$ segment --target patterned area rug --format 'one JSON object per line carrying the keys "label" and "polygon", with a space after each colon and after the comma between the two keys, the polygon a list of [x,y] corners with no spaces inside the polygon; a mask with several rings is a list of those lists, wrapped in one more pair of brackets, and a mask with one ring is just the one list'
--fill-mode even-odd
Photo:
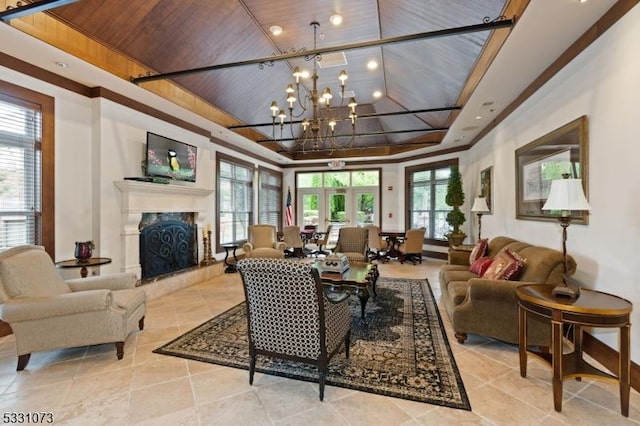
{"label": "patterned area rug", "polygon": [[[451,351],[431,289],[427,280],[401,279],[380,277],[376,286],[378,295],[369,299],[366,310],[366,324],[360,320],[360,301],[354,296],[349,301],[353,316],[350,358],[346,360],[343,350],[331,359],[326,384],[335,386],[460,409],[472,410],[461,378]],[[159,348],[153,352],[249,370],[247,334],[246,308],[243,302]],[[258,356],[256,370],[265,373],[303,380],[318,382],[316,366]]]}

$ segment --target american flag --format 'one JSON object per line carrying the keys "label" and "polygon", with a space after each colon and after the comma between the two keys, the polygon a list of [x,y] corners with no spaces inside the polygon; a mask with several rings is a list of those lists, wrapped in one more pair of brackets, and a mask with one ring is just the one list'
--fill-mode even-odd
{"label": "american flag", "polygon": [[286,202],[286,225],[289,226],[294,225],[293,214],[292,200],[290,188],[288,188],[288,192]]}

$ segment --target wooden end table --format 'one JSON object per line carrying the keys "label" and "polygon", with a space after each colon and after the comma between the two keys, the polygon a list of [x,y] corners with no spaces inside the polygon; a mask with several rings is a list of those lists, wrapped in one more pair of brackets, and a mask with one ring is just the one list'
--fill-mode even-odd
{"label": "wooden end table", "polygon": [[[224,263],[226,266],[224,273],[237,273],[236,264],[238,260],[236,255],[236,251],[239,247],[239,245],[235,243],[226,243],[221,245],[225,250],[225,254]],[[234,258],[235,263],[231,264],[228,260],[230,250],[232,250],[232,254]]]}
{"label": "wooden end table", "polygon": [[112,258],[100,257],[93,257],[83,261],[81,261],[76,259],[60,261],[55,263],[55,266],[59,268],[81,268],[80,273],[82,278],[86,278],[88,274],[88,267],[92,267],[97,266],[108,264],[112,262]]}
{"label": "wooden end table", "polygon": [[[598,291],[582,289],[579,297],[575,300],[564,297],[557,297],[552,294],[553,285],[538,284],[518,286],[516,290],[519,308],[519,341],[520,373],[522,377],[526,377],[527,359],[527,312],[551,319],[552,330],[551,356],[531,351],[552,365],[553,375],[553,394],[555,411],[561,412],[562,402],[562,386],[564,378],[577,378],[586,377],[619,383],[622,416],[628,417],[629,411],[630,381],[630,314],[632,310],[632,303],[620,297]],[[608,373],[594,367],[583,359],[582,337],[583,327],[619,328],[619,347],[620,357],[617,375]],[[563,355],[563,328],[565,324],[573,326],[574,351]]]}

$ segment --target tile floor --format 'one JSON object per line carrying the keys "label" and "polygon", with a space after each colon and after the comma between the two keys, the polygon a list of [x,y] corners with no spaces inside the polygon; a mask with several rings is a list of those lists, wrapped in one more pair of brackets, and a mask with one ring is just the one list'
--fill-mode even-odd
{"label": "tile floor", "polygon": [[[537,360],[531,359],[526,380],[519,376],[517,347],[473,336],[462,346],[454,340],[444,311],[442,317],[474,411],[469,412],[327,386],[324,403],[318,400],[317,385],[257,373],[253,386],[249,385],[247,371],[154,354],[152,350],[243,300],[241,283],[238,274],[224,274],[213,279],[148,302],[145,331],[131,335],[126,342],[124,360],[116,361],[114,345],[103,345],[34,354],[26,371],[16,373],[15,343],[12,335],[0,339],[0,412],[53,412],[56,424],[99,425],[232,425],[415,425],[419,424],[548,425],[607,425],[640,424],[640,396],[632,389],[630,415],[628,419],[619,414],[618,388],[613,384],[586,380],[565,382],[562,414],[553,410],[550,370]],[[400,264],[394,261],[380,266],[381,275],[429,279],[436,297],[440,295],[437,277],[440,261],[426,260],[422,265]]]}

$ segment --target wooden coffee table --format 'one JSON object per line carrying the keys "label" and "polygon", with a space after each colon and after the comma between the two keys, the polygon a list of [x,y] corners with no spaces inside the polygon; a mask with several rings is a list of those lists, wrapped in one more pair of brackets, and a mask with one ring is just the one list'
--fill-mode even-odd
{"label": "wooden coffee table", "polygon": [[359,297],[361,305],[361,318],[364,322],[366,304],[370,296],[369,289],[370,285],[374,295],[376,295],[375,286],[379,273],[376,265],[369,263],[361,263],[351,262],[349,269],[342,273],[328,272],[324,272],[320,264],[317,262],[313,265],[318,269],[322,283],[326,286],[328,293],[342,293],[346,292]]}

